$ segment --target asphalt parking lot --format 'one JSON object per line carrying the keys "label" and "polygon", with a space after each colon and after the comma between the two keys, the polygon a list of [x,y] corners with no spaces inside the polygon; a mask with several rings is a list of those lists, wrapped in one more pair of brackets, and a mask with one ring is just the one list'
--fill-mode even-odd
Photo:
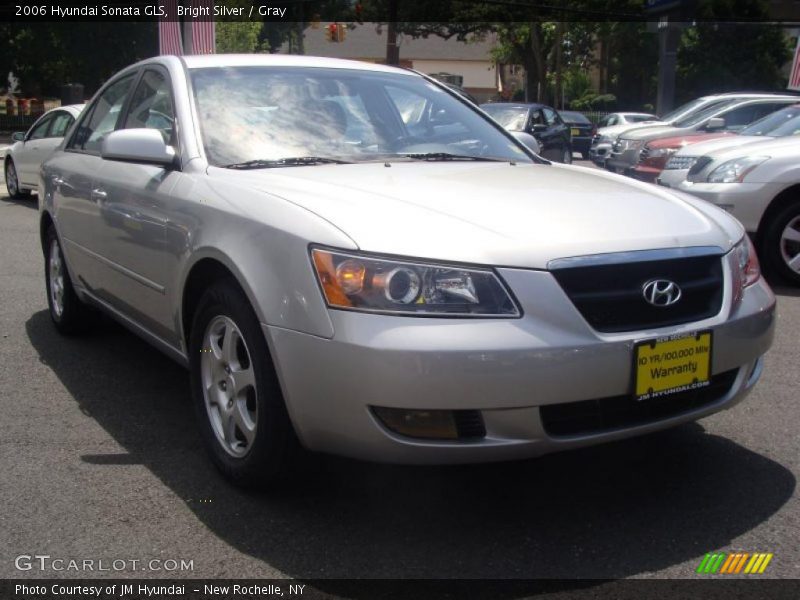
{"label": "asphalt parking lot", "polygon": [[[2,425],[0,464],[4,483],[0,488],[0,577],[122,576],[347,578],[351,577],[540,578],[695,577],[695,569],[706,552],[738,550],[775,553],[765,577],[800,578],[800,502],[795,485],[800,469],[800,370],[800,290],[777,287],[779,316],[775,344],[768,356],[762,381],[743,404],[694,424],[642,438],[517,463],[451,467],[400,467],[321,457],[297,480],[269,493],[247,493],[231,487],[218,475],[204,454],[195,426],[186,371],[110,321],[100,321],[88,336],[68,339],[57,335],[47,313],[35,201],[15,201],[0,196],[0,365]],[[22,554],[42,554],[65,559],[194,561],[192,571],[92,572],[17,571],[14,558]]]}

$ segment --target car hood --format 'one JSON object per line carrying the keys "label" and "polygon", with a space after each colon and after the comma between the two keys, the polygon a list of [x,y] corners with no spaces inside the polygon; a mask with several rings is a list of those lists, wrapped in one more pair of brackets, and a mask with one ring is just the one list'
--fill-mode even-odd
{"label": "car hood", "polygon": [[611,126],[598,129],[598,134],[602,136],[615,137],[627,131],[631,131],[643,128],[657,127],[658,126],[665,125],[665,123],[660,121],[648,121],[650,122],[628,123]]}
{"label": "car hood", "polygon": [[619,137],[622,139],[641,140],[646,141],[668,137],[683,135],[691,132],[693,130],[677,128],[667,125],[661,125],[663,126],[651,127],[644,129],[639,129],[632,131],[627,131]]}
{"label": "car hood", "polygon": [[744,156],[769,156],[774,161],[779,159],[783,160],[800,161],[800,136],[785,136],[787,137],[767,138],[759,137],[757,141],[752,141],[744,147],[739,146],[719,148],[713,152],[706,152],[705,156],[710,156],[715,164],[720,164],[726,161],[737,159]]}
{"label": "car hood", "polygon": [[701,142],[723,138],[735,137],[735,134],[727,132],[719,133],[705,133],[701,134],[693,133],[682,135],[656,139],[647,144],[652,148],[665,148],[684,147],[690,145],[695,145]]}
{"label": "car hood", "polygon": [[690,145],[681,149],[676,155],[681,156],[689,156],[698,157],[707,155],[714,152],[729,149],[737,148],[744,145],[771,140],[775,138],[764,136],[752,136],[732,135],[727,137],[713,139]]}
{"label": "car hood", "polygon": [[[235,187],[244,186],[276,196],[300,206],[335,225],[363,251],[480,264],[544,268],[551,259],[611,252],[691,246],[717,246],[727,250],[741,235],[741,226],[723,211],[691,197],[596,170],[566,165],[453,162],[447,163],[403,162],[313,166],[242,171],[209,167],[210,184],[236,202]],[[271,215],[255,203],[240,201],[240,209],[267,222]]]}

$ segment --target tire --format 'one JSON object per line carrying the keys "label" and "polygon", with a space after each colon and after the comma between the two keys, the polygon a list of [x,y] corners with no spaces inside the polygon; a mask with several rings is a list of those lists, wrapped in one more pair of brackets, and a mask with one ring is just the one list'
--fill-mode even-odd
{"label": "tire", "polygon": [[20,189],[16,168],[12,159],[8,159],[5,163],[4,174],[8,196],[13,199],[24,199],[30,197],[30,191]]}
{"label": "tire", "polygon": [[91,310],[79,298],[74,290],[55,228],[51,225],[46,232],[45,241],[45,279],[49,312],[52,320],[59,333],[66,335],[73,335],[85,331],[91,321]]}
{"label": "tire", "polygon": [[224,476],[236,485],[248,488],[264,488],[284,478],[296,461],[300,448],[285,406],[277,377],[259,321],[243,292],[233,280],[226,279],[214,283],[201,297],[192,320],[189,345],[191,386],[196,415],[204,443],[214,463]]}
{"label": "tire", "polygon": [[[760,254],[767,270],[795,286],[800,286],[800,201],[794,201],[770,219],[761,237]],[[790,266],[789,260],[796,257],[795,269]]]}
{"label": "tire", "polygon": [[564,164],[572,164],[572,149],[568,146],[562,147],[562,153],[560,158],[560,162]]}

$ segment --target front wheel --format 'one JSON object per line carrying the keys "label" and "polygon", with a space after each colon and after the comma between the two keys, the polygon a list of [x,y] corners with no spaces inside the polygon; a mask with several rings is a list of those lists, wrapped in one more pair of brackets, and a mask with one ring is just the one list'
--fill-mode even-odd
{"label": "front wheel", "polygon": [[222,280],[204,292],[194,316],[189,343],[192,390],[196,414],[205,444],[216,466],[231,482],[244,487],[263,487],[286,474],[299,447],[287,412],[265,339],[258,320],[245,295],[232,280]]}
{"label": "front wheel", "polygon": [[761,243],[761,249],[762,259],[768,269],[793,285],[800,286],[800,201],[795,201],[772,218],[764,231]]}
{"label": "front wheel", "polygon": [[4,173],[8,195],[13,199],[20,199],[30,197],[30,191],[21,189],[15,165],[12,159],[8,159],[5,164],[5,173]]}

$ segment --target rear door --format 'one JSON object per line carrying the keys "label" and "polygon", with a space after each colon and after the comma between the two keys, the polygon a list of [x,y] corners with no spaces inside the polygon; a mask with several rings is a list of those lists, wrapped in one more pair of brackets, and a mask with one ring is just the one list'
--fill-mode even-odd
{"label": "rear door", "polygon": [[57,226],[73,276],[82,286],[87,287],[100,297],[105,296],[109,279],[110,266],[104,256],[103,241],[99,235],[103,197],[96,193],[95,179],[101,168],[100,148],[104,137],[116,128],[124,104],[128,98],[138,70],[120,76],[108,84],[90,106],[86,108],[65,146],[64,152],[57,153],[47,164],[47,177],[51,180],[45,184],[53,193],[53,201]]}

